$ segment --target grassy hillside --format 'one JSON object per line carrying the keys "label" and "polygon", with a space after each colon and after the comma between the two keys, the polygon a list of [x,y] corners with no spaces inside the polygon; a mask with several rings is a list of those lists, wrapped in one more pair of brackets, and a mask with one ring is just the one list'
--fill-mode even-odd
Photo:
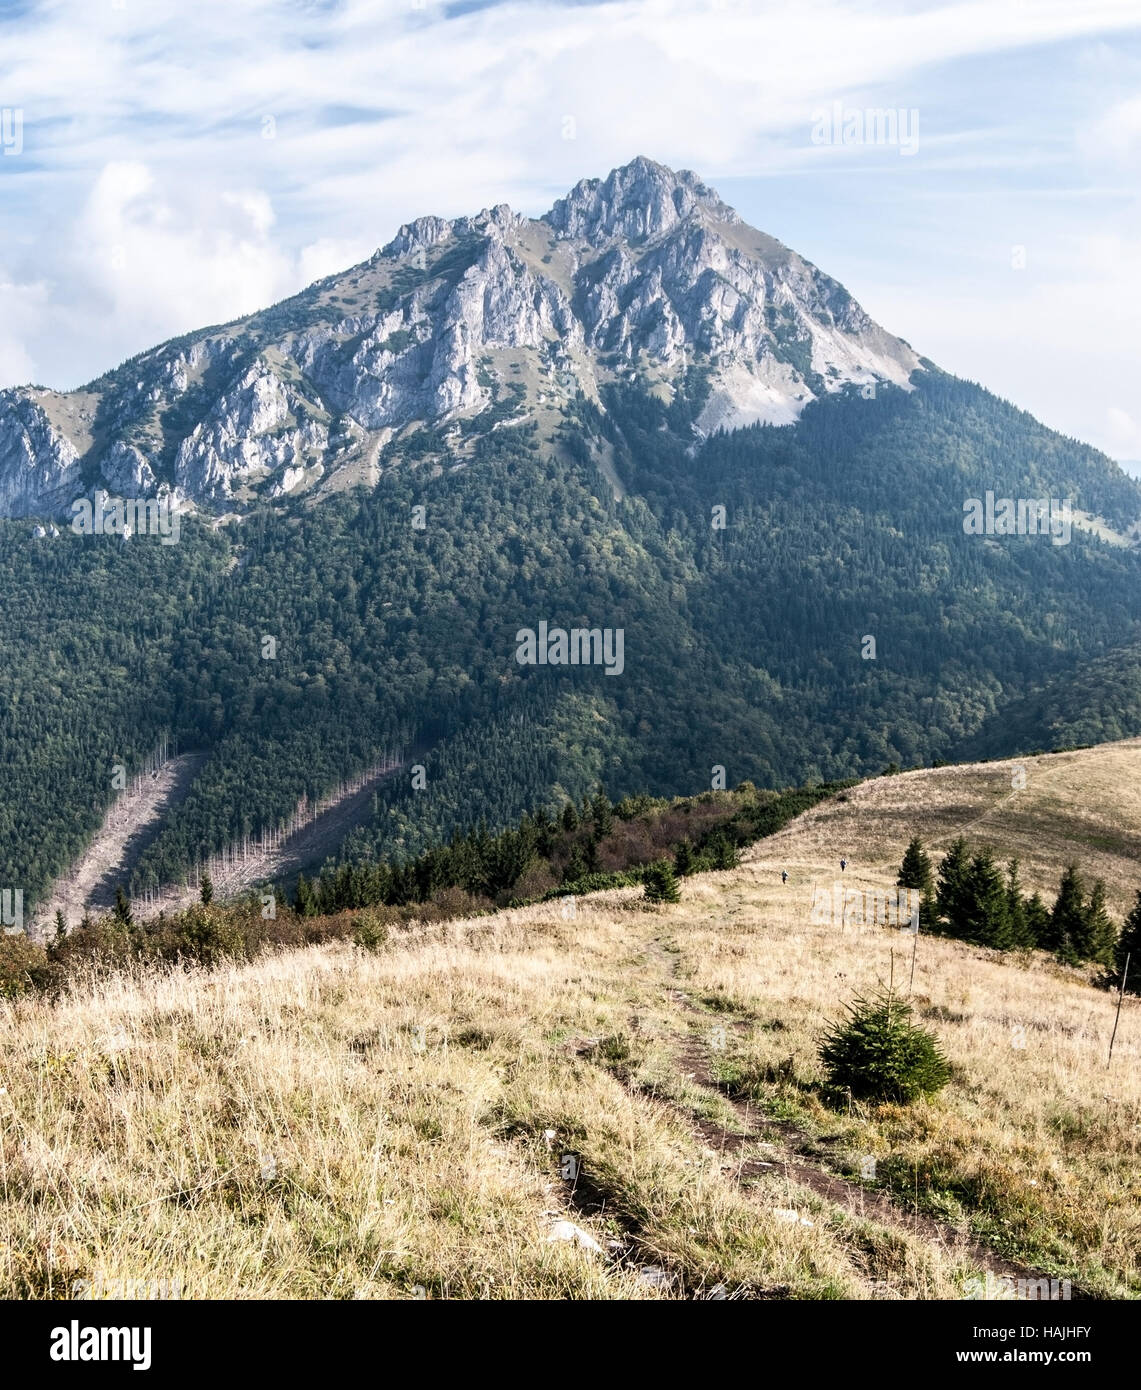
{"label": "grassy hillside", "polygon": [[[1029,761],[1025,802],[1004,802],[999,765],[882,778],[806,813],[736,869],[684,879],[680,904],[648,907],[635,887],[373,935],[373,950],[342,940],[199,971],[138,970],[76,985],[54,1005],[41,996],[0,1003],[0,1164],[5,1214],[0,1296],[64,1297],[77,1279],[179,1281],[184,1297],[722,1298],[956,1298],[984,1274],[1071,1279],[1076,1295],[1138,1297],[1141,1242],[1141,1004],[1126,999],[1111,1070],[1105,1064],[1115,1000],[1041,955],[1028,963],[948,939],[919,938],[912,1003],[952,1063],[952,1083],[936,1097],[910,1106],[839,1101],[825,1090],[816,1049],[824,1026],[852,996],[891,979],[907,994],[912,938],[881,927],[859,931],[810,921],[812,883],[828,881],[846,851],[849,875],[874,888],[890,885],[903,843],[915,829],[934,841],[981,817],[997,849],[1017,848],[1046,888],[1067,856],[1091,862],[1124,895],[1129,837],[1141,829],[1128,774],[1137,744]],[[568,1221],[600,1248],[558,1238]],[[1107,848],[1092,843],[1110,823],[1122,839]]]}
{"label": "grassy hillside", "polygon": [[805,813],[777,835],[760,842],[750,854],[757,868],[787,869],[799,885],[809,875],[820,875],[821,884],[838,875],[840,857],[850,860],[846,878],[868,876],[868,882],[893,881],[909,837],[918,834],[937,857],[961,833],[972,847],[991,844],[998,859],[1018,856],[1026,891],[1038,890],[1051,902],[1065,864],[1075,859],[1088,878],[1104,878],[1111,912],[1122,918],[1141,886],[1141,740],[1132,739],[1069,752],[924,770],[867,781]]}

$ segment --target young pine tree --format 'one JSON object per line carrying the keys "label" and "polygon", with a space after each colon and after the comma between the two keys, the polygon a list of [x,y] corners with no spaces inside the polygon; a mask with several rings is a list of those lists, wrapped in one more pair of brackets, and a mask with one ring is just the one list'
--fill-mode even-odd
{"label": "young pine tree", "polygon": [[934,1036],[913,1023],[911,1007],[886,993],[857,999],[847,1007],[847,1016],[831,1026],[818,1048],[829,1086],[854,1098],[909,1103],[924,1095],[934,1094],[950,1081],[951,1069]]}
{"label": "young pine tree", "polygon": [[1035,943],[1028,920],[1027,903],[1023,895],[1019,875],[1019,860],[1015,857],[1010,860],[1007,867],[1006,889],[1007,916],[1009,925],[1010,945],[1012,949],[1025,950],[1031,948]]}
{"label": "young pine tree", "polygon": [[1049,940],[1051,929],[1051,915],[1037,890],[1025,903],[1025,917],[1027,934],[1030,946],[1045,948]]}
{"label": "young pine tree", "polygon": [[588,869],[587,863],[580,845],[576,843],[572,849],[564,870],[562,880],[564,884],[577,882],[586,876]]}
{"label": "young pine tree", "polygon": [[1112,969],[1114,963],[1117,931],[1108,915],[1105,900],[1105,884],[1100,880],[1096,880],[1085,908],[1085,933],[1081,948],[1084,958]]}
{"label": "young pine tree", "polygon": [[534,818],[534,823],[536,834],[536,849],[542,858],[549,859],[555,844],[554,828],[546,807],[540,807]]}
{"label": "young pine tree", "polygon": [[921,840],[916,836],[910,840],[904,855],[897,878],[897,886],[912,888],[921,890],[932,885],[932,868],[930,859],[923,847]]}
{"label": "young pine tree", "polygon": [[303,916],[311,916],[316,914],[316,903],[312,888],[308,880],[303,875],[299,875],[297,885],[295,899],[295,907],[298,913]]}
{"label": "young pine tree", "polygon": [[1115,966],[1119,985],[1128,957],[1129,961],[1129,971],[1125,983],[1126,992],[1141,994],[1141,891],[1139,891],[1132,908],[1126,918],[1115,948]]}
{"label": "young pine tree", "polygon": [[212,880],[208,870],[203,870],[200,883],[200,899],[202,904],[207,906],[213,901],[214,891]]}
{"label": "young pine tree", "polygon": [[115,902],[113,909],[113,914],[118,921],[125,925],[131,925],[133,919],[129,900],[121,883],[116,889]]}
{"label": "young pine tree", "polygon": [[970,861],[965,840],[960,836],[951,845],[940,866],[936,891],[936,906],[938,917],[944,931],[951,936],[962,937],[965,931],[966,904],[965,889],[970,866]]}
{"label": "young pine tree", "polygon": [[679,877],[689,876],[694,870],[694,856],[692,844],[688,838],[683,838],[676,848],[674,862],[674,872]]}
{"label": "young pine tree", "polygon": [[1079,947],[1084,944],[1086,929],[1086,919],[1083,881],[1076,865],[1071,864],[1064,872],[1060,883],[1059,892],[1050,916],[1049,945],[1062,963],[1077,964],[1082,959]]}
{"label": "young pine tree", "polygon": [[931,861],[919,838],[914,836],[907,846],[897,878],[897,886],[918,891],[920,899],[920,923],[924,930],[935,930],[937,914]]}
{"label": "young pine tree", "polygon": [[675,903],[680,901],[680,893],[676,877],[672,865],[667,861],[659,861],[647,867],[644,874],[644,897],[647,902],[658,903]]}
{"label": "young pine tree", "polygon": [[740,854],[738,848],[725,832],[721,831],[714,835],[709,844],[708,850],[713,868],[719,870],[734,868],[740,863]]}
{"label": "young pine tree", "polygon": [[964,938],[974,943],[998,949],[1009,949],[1011,942],[1006,889],[1001,872],[996,865],[990,847],[984,847],[971,860],[964,886]]}

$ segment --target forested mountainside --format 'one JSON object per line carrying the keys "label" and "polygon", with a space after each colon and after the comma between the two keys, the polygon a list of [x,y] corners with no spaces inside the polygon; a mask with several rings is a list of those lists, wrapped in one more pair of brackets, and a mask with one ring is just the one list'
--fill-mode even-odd
{"label": "forested mountainside", "polygon": [[[611,383],[594,404],[581,392],[552,442],[527,423],[487,432],[461,468],[443,466],[439,443],[413,431],[375,482],[310,505],[288,501],[221,528],[188,517],[176,546],[149,535],[31,538],[27,522],[0,524],[4,794],[0,875],[35,898],[71,860],[112,796],[112,765],[135,766],[166,731],[176,747],[208,750],[203,771],[137,869],[135,888],[169,881],[206,853],[287,817],[302,795],[314,798],[389,748],[413,748],[424,775],[397,779],[346,849],[352,854],[412,852],[480,819],[494,827],[604,784],[610,795],[695,793],[718,777],[772,787],[832,780],[957,756],[975,738],[1048,747],[1033,719],[1004,723],[1004,711],[1064,693],[1080,676],[1084,734],[1141,733],[1114,700],[1113,655],[1136,641],[1141,584],[1135,551],[1076,526],[1065,546],[1046,536],[973,536],[963,533],[963,499],[984,494],[1064,498],[1123,533],[1140,510],[1137,487],[1098,452],[1057,436],[985,391],[926,366],[908,390],[883,384],[869,399],[857,387],[808,404],[794,427],[759,425],[700,439],[692,428],[706,402],[700,378],[670,398],[633,383]],[[518,664],[518,632],[541,624],[624,631],[624,668]]]}

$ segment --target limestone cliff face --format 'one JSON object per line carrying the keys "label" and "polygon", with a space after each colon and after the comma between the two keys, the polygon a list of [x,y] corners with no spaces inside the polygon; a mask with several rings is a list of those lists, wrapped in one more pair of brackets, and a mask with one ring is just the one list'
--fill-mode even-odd
{"label": "limestone cliff face", "polygon": [[135,359],[85,390],[82,410],[46,407],[71,398],[29,389],[0,392],[0,513],[10,516],[58,513],[94,479],[125,496],[170,490],[211,508],[307,490],[345,467],[376,466],[390,442],[420,425],[448,432],[464,420],[466,435],[504,425],[503,391],[511,387],[518,419],[535,412],[553,430],[552,414],[580,389],[593,399],[616,377],[684,390],[691,367],[701,367],[706,388],[699,433],[760,421],[791,424],[810,400],[853,384],[893,383],[904,388],[920,362],[910,347],[875,324],[840,285],[777,241],[751,228],[695,175],[638,159],[602,180],[583,180],[541,219],[523,218],[504,205],[453,221],[425,216],[407,225],[367,262],[248,319],[171,343]]}
{"label": "limestone cliff face", "polygon": [[66,433],[54,425],[32,389],[0,391],[0,515],[13,516],[57,512],[77,494],[80,475],[79,452]]}
{"label": "limestone cliff face", "polygon": [[179,447],[175,463],[175,484],[185,496],[213,501],[231,497],[239,486],[310,466],[320,467],[328,444],[328,426],[321,414],[311,413],[311,401],[259,359],[232,385]]}

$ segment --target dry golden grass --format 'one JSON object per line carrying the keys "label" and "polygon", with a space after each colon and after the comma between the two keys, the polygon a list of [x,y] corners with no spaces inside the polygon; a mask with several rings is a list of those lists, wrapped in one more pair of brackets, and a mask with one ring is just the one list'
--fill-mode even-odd
{"label": "dry golden grass", "polygon": [[[857,1105],[840,1117],[819,1099],[817,1046],[823,1020],[836,1018],[851,997],[894,982],[897,992],[908,995],[913,936],[888,929],[810,925],[811,885],[802,880],[782,886],[776,866],[757,859],[744,870],[693,882],[671,915],[683,987],[723,1019],[738,1018],[744,1027],[729,1033],[721,1073],[772,1115],[791,1117],[810,1137],[829,1132],[831,1161],[856,1172],[860,1156],[876,1157],[878,1182],[889,1185],[903,1204],[971,1227],[994,1249],[1112,1297],[1141,1293],[1141,1172],[1141,1001],[1126,998],[1110,1070],[1106,1064],[1117,999],[1040,955],[1030,963],[942,938],[918,938],[913,1002],[919,1019],[934,1031],[954,1068],[954,1082],[934,1100],[910,1107]],[[851,874],[848,887],[884,887],[884,879]]]}
{"label": "dry golden grass", "polygon": [[[991,844],[1000,858],[1019,856],[1025,891],[1039,890],[1051,903],[1066,862],[1076,859],[1088,879],[1099,877],[1105,880],[1110,908],[1120,917],[1128,911],[1141,884],[1141,739],[1131,739],[1072,752],[911,772],[865,782],[838,798],[823,803],[753,849],[751,856],[783,867],[833,875],[844,855],[856,866],[893,878],[909,838],[917,833],[932,851],[943,852],[958,833],[972,845]],[[1015,790],[1015,774],[1022,769],[1026,785]]]}
{"label": "dry golden grass", "polygon": [[[950,836],[959,822],[984,813],[1002,851],[1028,830],[1029,805],[1043,819],[1036,862],[1027,841],[1027,878],[1047,888],[1066,857],[1092,858],[1063,836],[1065,796],[1081,796],[1076,833],[1103,834],[1102,808],[1133,797],[1127,772],[1141,745],[1028,761],[1027,802],[1003,804],[994,784],[1003,766],[887,778],[801,818],[738,870],[685,880],[681,904],[648,910],[633,889],[581,898],[571,919],[560,902],[402,933],[377,953],[338,943],[205,972],[142,972],[80,986],[56,1005],[30,998],[0,1005],[0,1174],[4,1232],[0,1297],[66,1297],[77,1280],[173,1282],[189,1298],[478,1298],[957,1297],[981,1261],[910,1224],[917,1212],[937,1217],[1012,1259],[1108,1297],[1140,1294],[1141,1004],[1126,1001],[1111,1071],[1105,1061],[1115,1001],[1075,972],[922,936],[918,948],[914,1001],[954,1065],[954,1080],[938,1097],[911,1107],[826,1105],[816,1050],[823,1025],[855,994],[890,978],[906,993],[911,939],[882,928],[854,931],[809,922],[813,882],[830,883],[840,851],[849,853],[848,886],[887,887],[909,833]],[[896,1215],[870,1205],[864,1216],[797,1181],[797,1172],[856,1173],[867,1155],[876,1158],[875,1190],[893,1197]],[[570,1219],[601,1243],[602,1253],[548,1238],[555,1220]],[[1096,868],[1124,895],[1130,871],[1114,850]],[[577,1185],[559,1176],[563,1152],[581,1160]],[[1133,802],[1116,835],[1141,821]]]}
{"label": "dry golden grass", "polygon": [[[967,1267],[916,1239],[843,1217],[779,1180],[761,1197],[738,1184],[680,1110],[635,1092],[579,1050],[591,1041],[632,1030],[646,1047],[684,1026],[653,940],[664,920],[612,896],[563,922],[555,905],[414,933],[376,955],[345,946],[298,951],[208,973],[122,976],[54,1005],[28,1000],[4,1006],[0,1021],[3,1104],[0,1145],[5,1237],[0,1293],[9,1297],[65,1297],[76,1280],[174,1282],[186,1297],[408,1297],[420,1286],[432,1297],[577,1298],[699,1297],[721,1283],[731,1296],[868,1297],[875,1291],[898,1297],[952,1296]],[[547,1239],[560,1216],[617,1243],[614,1259]],[[591,1212],[581,1213],[557,1169],[562,1152],[579,1154]],[[815,1224],[791,1226],[772,1209],[791,1205]],[[658,1286],[638,1271],[647,1264],[666,1269],[671,1283]]]}

